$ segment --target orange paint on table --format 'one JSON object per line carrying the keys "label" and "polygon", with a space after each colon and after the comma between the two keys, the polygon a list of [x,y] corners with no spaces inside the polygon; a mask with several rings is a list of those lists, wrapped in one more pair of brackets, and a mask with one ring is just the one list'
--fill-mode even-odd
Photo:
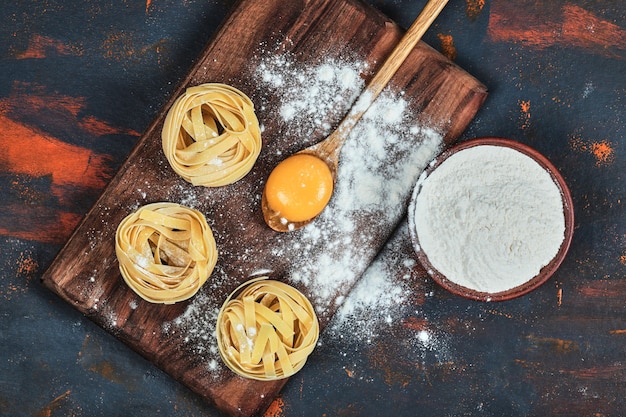
{"label": "orange paint on table", "polygon": [[69,390],[64,393],[56,397],[52,401],[36,412],[31,415],[34,417],[51,417],[54,411],[60,407],[62,402],[71,394],[71,390]]}
{"label": "orange paint on table", "polygon": [[485,5],[485,0],[466,0],[466,15],[471,19],[476,19],[480,14]]}
{"label": "orange paint on table", "polygon": [[118,373],[112,364],[104,360],[100,360],[92,364],[88,369],[90,371],[94,373],[98,374],[105,379],[109,380],[109,381],[121,384],[123,383],[123,380]]}
{"label": "orange paint on table", "polygon": [[[529,5],[524,7],[512,2],[499,0],[492,3],[490,10],[490,15],[487,33],[490,39],[495,42],[514,42],[541,49],[553,46],[566,46],[586,49],[590,52],[599,54],[613,58],[626,58],[626,29],[598,17],[578,5],[565,4],[556,14],[552,11],[556,8],[552,2],[545,2],[523,3]],[[532,21],[533,25],[527,25],[528,21]]]}
{"label": "orange paint on table", "polygon": [[64,192],[63,187],[68,186],[91,188],[99,189],[104,188],[110,176],[108,164],[110,158],[104,155],[98,155],[88,149],[65,143],[55,138],[12,120],[0,113],[0,137],[4,138],[3,151],[0,155],[0,163],[6,166],[12,172],[16,174],[24,174],[36,177],[51,176],[54,196],[61,197]]}
{"label": "orange paint on table", "polygon": [[559,338],[547,337],[536,337],[531,335],[526,337],[533,343],[537,345],[541,345],[546,346],[551,348],[555,351],[562,354],[578,351],[579,347],[577,343],[573,341]]}
{"label": "orange paint on table", "polygon": [[0,227],[0,236],[10,236],[15,238],[36,241],[44,243],[60,244],[65,242],[71,233],[79,223],[83,216],[78,214],[61,211],[54,211],[47,209],[42,210],[34,206],[34,208],[22,205],[14,205],[12,206],[3,206],[3,208],[6,218],[23,219],[36,219],[36,221],[28,222],[16,222],[9,227]]}
{"label": "orange paint on table", "polygon": [[89,334],[86,334],[80,350],[77,354],[77,359],[76,363],[86,370],[92,372],[109,381],[118,384],[122,386],[130,392],[135,391],[137,387],[136,383],[137,377],[129,373],[125,368],[114,362],[108,361],[103,353],[103,350],[98,339],[94,338]]}
{"label": "orange paint on table", "polygon": [[11,181],[11,193],[18,196],[19,201],[30,206],[43,204],[51,198],[46,191],[38,189],[30,184],[30,177],[22,175]]}
{"label": "orange paint on table", "polygon": [[601,278],[589,283],[585,286],[578,289],[579,296],[591,299],[595,299],[606,304],[615,300],[622,301],[625,287],[624,282],[619,280],[614,280],[607,276]]}
{"label": "orange paint on table", "polygon": [[31,113],[40,111],[53,112],[58,116],[59,124],[75,125],[91,135],[98,136],[113,134],[123,134],[139,137],[140,133],[132,129],[114,126],[91,115],[84,115],[87,105],[85,97],[75,97],[47,92],[45,86],[29,83],[16,81],[13,86],[13,90],[10,96],[0,100],[0,113],[14,120],[19,120],[23,112]]}
{"label": "orange paint on table", "polygon": [[86,116],[79,121],[78,124],[82,129],[91,134],[95,136],[99,136],[117,134],[121,134],[134,136],[139,137],[140,133],[132,129],[121,128],[113,126],[105,121],[100,120],[93,116]]}
{"label": "orange paint on table", "polygon": [[6,300],[11,300],[15,296],[25,294],[29,289],[31,280],[34,279],[39,272],[39,266],[31,251],[21,251],[14,265],[13,265],[15,269],[11,269],[11,272],[7,272],[2,286],[0,286],[0,297]]}
{"label": "orange paint on table", "polygon": [[168,39],[162,39],[142,46],[138,46],[138,41],[133,33],[123,32],[112,32],[106,36],[101,45],[105,58],[114,60],[120,62],[144,59],[144,58],[154,54],[159,62],[161,54],[168,49],[164,47],[168,44]]}
{"label": "orange paint on table", "polygon": [[427,329],[428,325],[428,321],[427,320],[414,317],[409,317],[409,318],[402,320],[402,326],[409,329],[417,331],[421,331]]}
{"label": "orange paint on table", "polygon": [[78,56],[82,55],[82,49],[78,47],[65,44],[60,40],[38,34],[33,34],[29,40],[26,50],[14,55],[16,59],[42,59],[51,56]]}
{"label": "orange paint on table", "polygon": [[616,362],[608,365],[587,368],[573,369],[561,369],[560,373],[564,375],[571,375],[580,380],[585,380],[592,381],[596,380],[615,381],[621,380],[620,375],[624,375],[624,369],[621,362]]}
{"label": "orange paint on table", "polygon": [[[50,195],[45,197],[55,198],[63,205],[71,204],[72,194],[70,188],[101,190],[106,185],[111,175],[109,165],[110,158],[105,155],[99,155],[87,149],[65,143],[40,131],[19,123],[5,116],[0,107],[0,135],[3,139],[3,151],[0,155],[0,164],[7,171],[17,176],[24,175],[33,178],[50,177]],[[54,212],[36,205],[34,200],[24,204],[3,206],[4,213],[10,213],[17,219],[37,219],[31,222],[15,222],[9,226],[0,227],[0,234],[30,240],[51,243],[59,243],[65,241],[82,217],[74,213]],[[23,194],[28,191],[22,186],[20,194],[25,198],[34,194]]]}
{"label": "orange paint on table", "polygon": [[592,13],[577,5],[569,4],[564,6],[563,13],[562,35],[571,42],[582,48],[595,48],[599,46],[603,48],[612,47],[616,47],[622,51],[626,51],[626,30],[606,20],[599,18]]}
{"label": "orange paint on table", "polygon": [[529,113],[530,109],[530,101],[522,101],[521,100],[520,105],[522,112],[527,113]]}
{"label": "orange paint on table", "polygon": [[85,109],[85,98],[81,97],[74,97],[57,94],[51,94],[47,92],[45,86],[34,83],[16,81],[13,83],[11,95],[0,100],[0,112],[8,117],[15,119],[14,116],[24,112],[30,113],[42,110],[50,110],[62,113],[66,113],[72,117],[72,122]]}
{"label": "orange paint on table", "polygon": [[18,264],[17,270],[18,274],[28,277],[35,275],[39,271],[39,266],[36,260],[29,254],[21,253],[19,258],[17,262]]}
{"label": "orange paint on table", "polygon": [[510,313],[494,309],[489,309],[491,310],[487,310],[487,312],[495,316],[496,316],[504,317],[508,319],[512,319],[515,317]]}
{"label": "orange paint on table", "polygon": [[[49,94],[44,86],[16,81],[10,96],[0,99],[0,142],[4,149],[0,156],[0,164],[5,172],[12,175],[11,189],[19,201],[2,206],[7,219],[13,217],[17,221],[0,225],[0,234],[17,238],[56,244],[64,242],[83,217],[74,213],[50,210],[47,205],[51,199],[56,199],[61,207],[74,205],[73,196],[85,189],[98,191],[104,188],[113,174],[111,167],[112,158],[105,154],[99,154],[80,146],[68,143],[32,125],[31,113],[46,114],[48,118],[53,118],[61,126],[73,126],[76,133],[85,136],[89,135],[95,137],[113,134],[140,136],[138,132],[131,129],[115,127],[93,116],[85,115],[86,99],[58,94]],[[34,185],[37,180],[43,178],[49,189]],[[36,219],[30,222],[24,219]]]}
{"label": "orange paint on table", "polygon": [[595,157],[598,165],[603,164],[608,164],[612,162],[614,158],[614,153],[612,145],[604,140],[599,142],[595,142],[590,145],[591,151]]}
{"label": "orange paint on table", "polygon": [[595,165],[598,167],[609,165],[614,161],[614,153],[613,144],[607,140],[593,141],[587,141],[577,135],[573,136],[569,141],[572,150],[579,152],[589,153],[593,155],[596,161]]}
{"label": "orange paint on table", "polygon": [[381,372],[383,381],[389,386],[396,386],[405,387],[414,379],[409,367],[413,365],[420,366],[419,361],[416,365],[410,362],[405,362],[399,366],[395,354],[396,351],[393,346],[394,342],[390,341],[380,341],[367,350],[368,360],[372,368]]}
{"label": "orange paint on table", "polygon": [[521,129],[525,129],[529,127],[530,125],[530,121],[531,117],[530,110],[531,105],[530,100],[526,101],[522,100],[519,103],[521,112],[520,119],[521,124],[520,127]]}
{"label": "orange paint on table", "polygon": [[284,415],[284,402],[282,398],[278,397],[272,402],[264,414],[264,417],[280,417]]}
{"label": "orange paint on table", "polygon": [[449,60],[454,61],[457,56],[457,51],[454,45],[453,35],[439,34],[437,35],[440,41],[443,55],[446,56]]}

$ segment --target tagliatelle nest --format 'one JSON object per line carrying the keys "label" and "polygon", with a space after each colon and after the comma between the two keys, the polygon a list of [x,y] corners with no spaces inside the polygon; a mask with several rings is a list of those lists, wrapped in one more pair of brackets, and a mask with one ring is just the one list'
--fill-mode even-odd
{"label": "tagliatelle nest", "polygon": [[229,296],[219,312],[216,328],[216,333],[220,355],[228,367],[240,376],[258,380],[273,380],[285,378],[293,375],[303,367],[309,355],[313,351],[319,336],[319,324],[312,305],[304,295],[294,288],[284,283],[260,277],[243,284]]}
{"label": "tagliatelle nest", "polygon": [[196,210],[174,203],[163,202],[145,205],[121,221],[116,232],[115,247],[121,274],[127,285],[147,302],[170,304],[192,297],[206,281],[211,274],[217,262],[217,252],[215,240],[203,214]]}
{"label": "tagliatelle nest", "polygon": [[162,145],[165,156],[175,172],[192,184],[213,187],[227,185],[239,180],[251,170],[259,155],[261,148],[261,134],[258,120],[254,112],[254,105],[245,94],[233,87],[218,83],[208,83],[188,88],[174,103],[166,116],[162,131]]}

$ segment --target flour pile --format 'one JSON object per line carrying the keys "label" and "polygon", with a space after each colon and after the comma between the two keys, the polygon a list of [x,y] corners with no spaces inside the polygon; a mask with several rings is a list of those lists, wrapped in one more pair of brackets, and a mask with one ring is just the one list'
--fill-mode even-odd
{"label": "flour pile", "polygon": [[443,162],[427,177],[420,179],[414,212],[409,214],[423,250],[432,265],[450,280],[464,287],[488,293],[495,293],[512,289],[532,279],[555,257],[564,239],[565,219],[561,192],[547,171],[527,155],[511,148],[487,145],[469,147],[454,154]]}

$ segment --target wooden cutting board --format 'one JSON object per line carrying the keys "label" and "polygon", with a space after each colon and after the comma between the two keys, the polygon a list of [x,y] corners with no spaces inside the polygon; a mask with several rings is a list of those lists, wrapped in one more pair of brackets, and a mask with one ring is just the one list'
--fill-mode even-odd
{"label": "wooden cutting board", "polygon": [[[416,172],[401,183],[399,209],[351,213],[341,221],[351,227],[340,229],[332,221],[322,222],[307,230],[286,234],[275,233],[264,224],[260,210],[260,197],[265,179],[274,166],[289,153],[322,139],[330,128],[337,125],[351,104],[345,100],[314,114],[320,128],[303,135],[292,135],[294,127],[281,118],[281,100],[285,101],[277,82],[267,89],[259,77],[259,66],[277,73],[287,60],[305,71],[325,62],[338,62],[347,58],[361,63],[361,78],[368,80],[403,34],[398,26],[376,10],[356,0],[334,0],[266,1],[243,0],[236,6],[186,77],[96,203],[42,277],[45,285],[106,330],[229,415],[250,416],[264,412],[286,381],[260,382],[235,377],[219,360],[213,340],[215,312],[236,285],[263,271],[302,290],[315,305],[322,328],[328,323],[342,297],[346,295],[384,244],[402,218]],[[161,131],[166,112],[185,87],[207,82],[220,82],[233,85],[250,95],[263,128],[263,149],[255,167],[245,178],[230,186],[212,189],[192,186],[173,173],[161,151]],[[149,304],[130,291],[120,277],[114,249],[114,234],[121,219],[140,206],[154,201],[171,201],[192,206],[204,212],[217,240],[220,258],[213,274],[195,298],[170,306]],[[454,141],[466,127],[486,97],[486,87],[423,42],[411,54],[390,85],[407,103],[407,113],[418,123],[436,127],[442,133],[444,146]],[[336,282],[321,289],[317,278],[330,272],[338,274]],[[367,195],[368,204],[386,201],[391,197],[385,193]],[[386,136],[381,134],[381,144],[388,145]],[[360,182],[358,171],[350,181]],[[417,140],[411,146],[416,149],[423,145]]]}

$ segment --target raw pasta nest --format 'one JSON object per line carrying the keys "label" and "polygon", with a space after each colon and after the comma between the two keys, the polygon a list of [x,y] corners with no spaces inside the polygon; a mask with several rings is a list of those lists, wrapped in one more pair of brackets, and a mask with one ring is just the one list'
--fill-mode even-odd
{"label": "raw pasta nest", "polygon": [[125,218],[119,225],[116,232],[115,248],[121,274],[127,285],[145,300],[155,303],[172,304],[192,297],[206,281],[212,272],[217,261],[217,252],[215,240],[203,214],[196,210],[173,203],[162,202],[145,205]]}
{"label": "raw pasta nest", "polygon": [[245,94],[233,87],[217,83],[208,83],[188,88],[173,104],[166,117],[162,131],[162,145],[165,156],[175,172],[192,184],[213,187],[228,185],[240,179],[250,171],[258,158],[261,148],[261,137],[259,123],[254,111],[254,105]]}
{"label": "raw pasta nest", "polygon": [[244,377],[259,380],[275,380],[292,376],[303,367],[309,354],[313,351],[319,336],[319,324],[312,305],[304,295],[294,288],[284,283],[260,277],[243,284],[229,296],[218,314],[216,332],[219,352],[226,365],[236,373]]}

